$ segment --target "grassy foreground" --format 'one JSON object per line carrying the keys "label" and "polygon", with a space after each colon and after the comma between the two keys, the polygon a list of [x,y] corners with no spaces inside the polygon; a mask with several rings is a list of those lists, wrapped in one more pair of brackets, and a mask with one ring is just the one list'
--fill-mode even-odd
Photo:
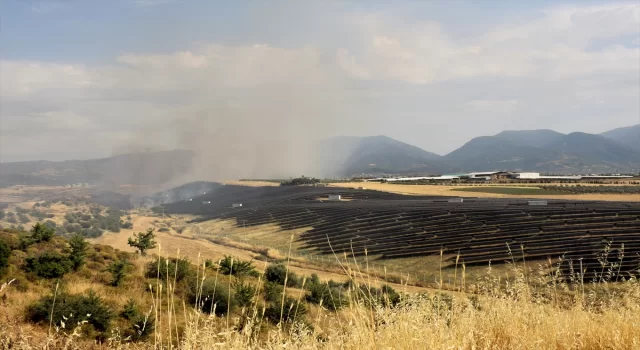
{"label": "grassy foreground", "polygon": [[[489,265],[484,275],[472,280],[465,275],[465,267],[461,264],[451,286],[441,283],[438,288],[414,294],[401,293],[397,303],[378,297],[365,276],[345,258],[334,257],[350,278],[352,287],[341,289],[345,295],[331,294],[316,304],[311,303],[313,279],[308,276],[295,277],[288,269],[288,258],[281,262],[287,268],[276,300],[263,296],[271,281],[266,263],[257,262],[257,273],[243,277],[216,268],[199,257],[191,257],[193,265],[189,267],[180,259],[161,259],[131,255],[98,245],[89,247],[84,265],[56,280],[46,280],[18,271],[22,258],[48,251],[65,252],[66,241],[56,237],[47,242],[33,243],[25,250],[16,249],[10,257],[8,277],[17,276],[0,287],[0,348],[23,349],[215,349],[568,349],[640,349],[640,283],[634,278],[600,276],[599,284],[583,281],[579,272],[563,277],[550,266],[542,266],[536,271],[513,264],[498,276]],[[87,310],[87,317],[75,315],[77,322],[69,321],[73,315],[46,318],[35,324],[24,321],[30,305],[49,293],[53,298],[52,311],[70,299],[63,298],[64,293],[78,293],[92,290],[112,314],[124,315],[130,298],[140,305],[138,335],[150,331],[138,340],[122,315],[96,338],[97,325],[87,323],[104,309]],[[114,274],[104,271],[122,259],[130,262],[129,275],[117,286],[113,280]],[[256,286],[244,306],[232,308],[232,299],[242,284]],[[232,271],[243,263],[231,261],[230,265],[217,264]],[[335,301],[345,299],[340,309],[334,306]],[[613,265],[603,267],[603,271],[616,271]],[[18,242],[15,234],[7,235],[8,239]],[[226,293],[217,294],[216,287]]]}

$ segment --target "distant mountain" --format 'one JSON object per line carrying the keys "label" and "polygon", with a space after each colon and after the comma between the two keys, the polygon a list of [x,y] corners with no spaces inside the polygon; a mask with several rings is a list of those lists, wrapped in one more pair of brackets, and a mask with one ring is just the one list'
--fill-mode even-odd
{"label": "distant mountain", "polygon": [[318,173],[327,176],[351,176],[361,174],[399,174],[428,173],[435,174],[449,171],[453,168],[442,160],[441,156],[385,136],[373,136],[369,137],[336,137],[321,141],[316,147]]}
{"label": "distant mountain", "polygon": [[450,164],[459,166],[463,171],[482,170],[525,170],[555,173],[587,173],[636,172],[640,171],[640,152],[603,136],[577,132],[566,135],[549,130],[533,130],[529,131],[506,131],[493,136],[476,137],[460,148],[445,156],[444,160]]}
{"label": "distant mountain", "polygon": [[640,150],[640,124],[636,124],[638,125],[620,128],[619,128],[605,132],[599,135],[615,141],[626,145],[636,150]]}
{"label": "distant mountain", "polygon": [[460,170],[467,171],[511,170],[526,169],[530,170],[538,168],[550,159],[557,158],[558,153],[551,150],[524,145],[520,145],[515,142],[508,139],[497,136],[484,136],[475,138],[456,150],[446,155],[444,158],[449,164],[457,165]]}
{"label": "distant mountain", "polygon": [[538,130],[505,131],[503,131],[496,135],[495,136],[521,146],[540,147],[544,147],[550,144],[558,142],[566,135],[552,130],[544,129],[540,129]]}
{"label": "distant mountain", "polygon": [[97,184],[107,187],[126,185],[132,185],[157,186],[168,182],[175,178],[188,173],[195,155],[191,151],[176,150],[176,151],[124,154],[106,158],[86,160],[71,160],[58,162],[46,161],[37,161],[4,163],[0,164],[0,186],[6,186],[22,184],[29,185],[63,185],[81,183]]}

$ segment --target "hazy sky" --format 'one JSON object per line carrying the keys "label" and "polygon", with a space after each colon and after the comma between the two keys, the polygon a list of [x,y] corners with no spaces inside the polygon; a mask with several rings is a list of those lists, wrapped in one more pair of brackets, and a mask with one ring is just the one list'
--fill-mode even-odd
{"label": "hazy sky", "polygon": [[281,1],[248,1],[244,2],[155,0],[104,1],[64,0],[29,1],[7,0],[0,3],[0,161],[85,158],[105,156],[134,149],[212,148],[254,158],[257,163],[267,153],[288,148],[288,142],[342,135],[386,135],[440,154],[448,153],[475,136],[492,135],[506,129],[553,129],[561,132],[582,131],[595,133],[640,123],[640,2],[610,2],[508,1]]}

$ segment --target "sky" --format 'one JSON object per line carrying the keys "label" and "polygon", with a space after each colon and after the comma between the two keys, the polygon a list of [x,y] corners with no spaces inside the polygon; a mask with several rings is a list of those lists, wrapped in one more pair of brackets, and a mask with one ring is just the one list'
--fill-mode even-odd
{"label": "sky", "polygon": [[87,159],[140,150],[187,148],[211,154],[210,161],[216,165],[233,168],[235,163],[289,163],[307,142],[333,136],[385,135],[444,156],[474,137],[495,134],[503,130],[550,129],[565,133],[577,131],[596,133],[640,123],[640,2],[552,1],[522,2],[494,1],[238,1],[136,0],[108,1],[52,0],[43,1],[11,0],[0,2],[0,161]]}

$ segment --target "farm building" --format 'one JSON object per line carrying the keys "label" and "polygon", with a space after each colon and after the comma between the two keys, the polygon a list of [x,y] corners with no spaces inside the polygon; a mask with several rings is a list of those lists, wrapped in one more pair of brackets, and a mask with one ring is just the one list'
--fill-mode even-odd
{"label": "farm building", "polygon": [[202,201],[202,204],[211,204],[211,201]]}
{"label": "farm building", "polygon": [[242,203],[233,203],[232,206],[232,208],[235,208],[242,207]]}
{"label": "farm building", "polygon": [[331,201],[341,201],[341,195],[337,195],[331,194],[328,196],[328,200]]}
{"label": "farm building", "polygon": [[544,206],[548,205],[548,202],[545,200],[531,200],[533,201],[528,201],[528,205],[533,206]]}

